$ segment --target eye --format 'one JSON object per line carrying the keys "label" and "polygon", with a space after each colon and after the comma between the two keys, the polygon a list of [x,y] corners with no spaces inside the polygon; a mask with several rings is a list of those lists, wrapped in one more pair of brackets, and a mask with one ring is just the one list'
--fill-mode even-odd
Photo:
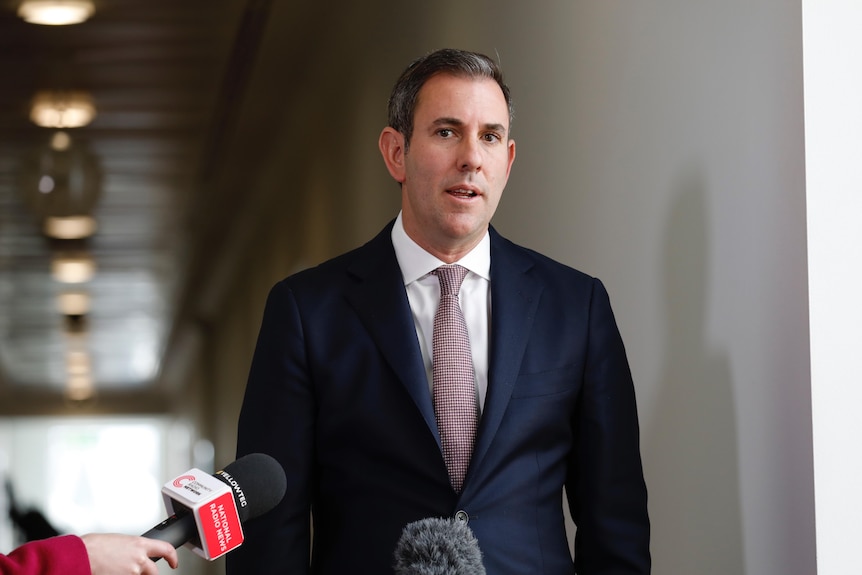
{"label": "eye", "polygon": [[449,128],[441,128],[437,133],[443,138],[450,138],[453,134],[453,130]]}
{"label": "eye", "polygon": [[500,135],[495,133],[486,133],[482,135],[482,139],[487,142],[493,143],[494,142],[502,141],[502,139]]}

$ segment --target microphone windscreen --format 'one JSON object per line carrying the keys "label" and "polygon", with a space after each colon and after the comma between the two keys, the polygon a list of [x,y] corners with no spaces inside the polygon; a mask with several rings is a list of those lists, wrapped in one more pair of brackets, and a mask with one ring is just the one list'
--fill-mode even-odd
{"label": "microphone windscreen", "polygon": [[482,555],[476,537],[466,523],[452,519],[434,518],[427,518],[409,524],[404,528],[394,553],[394,567],[396,575],[486,575],[482,561]]}
{"label": "microphone windscreen", "polygon": [[215,472],[215,476],[232,487],[234,495],[237,500],[240,519],[244,522],[257,517],[273,509],[282,499],[286,490],[286,478],[282,466],[271,456],[261,453],[253,453],[244,456],[229,464],[222,470]]}

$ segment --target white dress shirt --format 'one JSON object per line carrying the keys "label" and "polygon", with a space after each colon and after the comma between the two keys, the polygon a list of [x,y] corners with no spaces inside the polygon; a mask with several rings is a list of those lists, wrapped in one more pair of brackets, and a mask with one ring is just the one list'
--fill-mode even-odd
{"label": "white dress shirt", "polygon": [[[430,272],[445,263],[427,252],[412,240],[404,230],[401,212],[394,223],[391,236],[397,260],[401,270],[427,375],[429,391],[433,389],[432,360],[433,321],[440,298],[439,279]],[[488,380],[489,345],[488,338],[490,319],[490,238],[488,232],[475,248],[456,263],[470,270],[462,283],[459,295],[460,304],[467,325],[473,361],[479,413],[483,410]]]}

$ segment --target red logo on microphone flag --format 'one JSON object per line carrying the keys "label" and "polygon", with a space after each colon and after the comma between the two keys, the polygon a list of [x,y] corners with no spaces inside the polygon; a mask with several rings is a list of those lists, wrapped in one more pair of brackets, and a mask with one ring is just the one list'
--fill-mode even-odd
{"label": "red logo on microphone flag", "polygon": [[204,550],[208,559],[214,559],[241,545],[244,539],[234,497],[231,492],[227,492],[208,502],[196,510],[199,515]]}
{"label": "red logo on microphone flag", "polygon": [[179,489],[183,484],[187,482],[194,481],[196,478],[192,475],[183,475],[173,480],[172,484]]}

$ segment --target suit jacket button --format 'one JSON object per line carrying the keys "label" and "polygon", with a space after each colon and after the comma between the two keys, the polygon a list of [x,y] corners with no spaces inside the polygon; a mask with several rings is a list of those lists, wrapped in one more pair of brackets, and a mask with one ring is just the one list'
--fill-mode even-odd
{"label": "suit jacket button", "polygon": [[460,510],[455,513],[454,518],[458,521],[466,524],[467,523],[469,522],[469,516],[467,512],[463,510]]}

